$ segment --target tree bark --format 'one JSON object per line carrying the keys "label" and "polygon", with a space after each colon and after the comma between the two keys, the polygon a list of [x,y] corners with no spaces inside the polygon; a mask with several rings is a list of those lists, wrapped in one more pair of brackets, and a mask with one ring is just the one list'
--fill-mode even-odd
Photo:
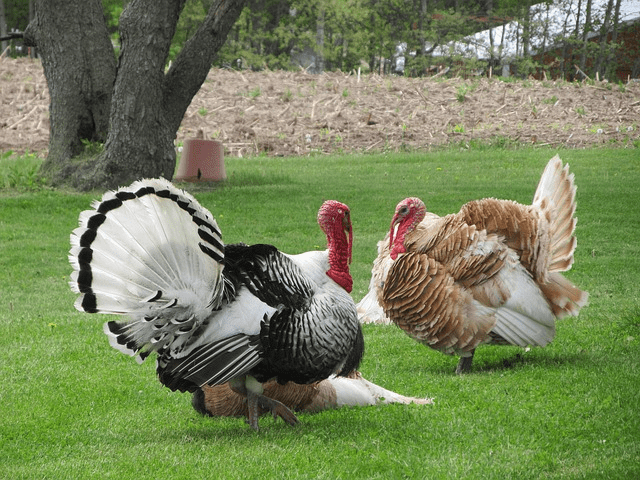
{"label": "tree bark", "polygon": [[48,156],[41,169],[41,173],[58,183],[61,176],[69,175],[66,167],[68,159],[80,154],[84,150],[83,142],[103,142],[107,136],[112,87],[117,65],[104,21],[96,22],[96,18],[102,19],[102,7],[99,0],[84,0],[73,2],[61,0],[37,0],[35,5],[36,14],[24,32],[25,45],[38,47],[50,95],[50,135]]}
{"label": "tree bark", "polygon": [[586,7],[585,18],[583,24],[583,32],[581,40],[582,44],[579,63],[579,67],[584,73],[586,64],[588,45],[588,36],[592,28],[592,20],[591,16],[592,0],[586,0]]}
{"label": "tree bark", "polygon": [[324,69],[324,52],[325,30],[325,11],[323,5],[319,5],[316,21],[316,60],[315,73],[323,73]]}
{"label": "tree bark", "polygon": [[600,29],[599,45],[598,54],[597,53],[594,69],[594,77],[600,76],[604,77],[606,66],[606,61],[610,55],[606,51],[608,37],[612,22],[612,15],[614,13],[614,0],[608,0],[604,19]]}
{"label": "tree bark", "polygon": [[[5,11],[4,0],[0,0],[0,37],[3,37],[7,35],[7,30],[5,16]],[[8,45],[7,41],[4,40],[0,42],[0,55],[3,54]]]}
{"label": "tree bark", "polygon": [[206,78],[217,53],[223,44],[229,31],[240,14],[245,0],[215,0],[202,25],[186,43],[166,74],[164,68],[176,24],[185,0],[132,0],[123,12],[120,23],[122,46],[114,90],[111,117],[111,126],[104,151],[96,160],[77,171],[73,185],[82,190],[105,186],[112,189],[142,177],[162,177],[172,179],[176,163],[174,139],[188,106]]}
{"label": "tree bark", "polygon": [[[30,24],[33,42],[39,47],[50,92],[51,130],[49,155],[41,171],[56,184],[69,184],[81,190],[115,188],[143,177],[164,177],[171,180],[174,172],[176,156],[173,142],[185,112],[209,72],[212,62],[243,7],[245,0],[215,0],[200,28],[186,44],[165,75],[165,66],[176,25],[186,0],[130,0],[120,18],[121,49],[117,68],[99,0],[37,0],[36,17]],[[82,152],[84,139],[105,142],[103,151],[95,157],[79,162],[76,157]],[[93,70],[106,64],[111,74],[101,97],[95,94]],[[94,111],[98,106],[102,115],[96,122]],[[97,48],[97,43],[104,45],[105,40],[109,48]]]}
{"label": "tree bark", "polygon": [[73,185],[83,190],[103,186],[114,188],[141,177],[163,177],[171,179],[175,165],[175,154],[172,134],[168,128],[163,101],[164,81],[164,69],[171,42],[179,16],[185,0],[162,0],[154,1],[132,0],[123,11],[120,20],[121,51],[118,61],[118,70],[113,90],[110,119],[110,129],[101,155],[84,165],[74,173]]}

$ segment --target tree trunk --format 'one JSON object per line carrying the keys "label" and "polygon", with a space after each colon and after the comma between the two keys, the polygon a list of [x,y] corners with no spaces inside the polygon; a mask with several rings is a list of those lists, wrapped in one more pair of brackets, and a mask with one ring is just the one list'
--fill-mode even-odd
{"label": "tree trunk", "polygon": [[[38,32],[43,13],[58,13],[48,11],[49,3],[62,3],[57,10],[67,10],[58,16],[48,17],[49,36],[34,36],[42,56],[51,97],[51,127],[50,150],[46,165],[55,164],[58,168],[52,170],[54,184],[68,183],[82,190],[97,188],[115,188],[143,177],[164,177],[171,180],[175,169],[175,150],[173,141],[188,106],[206,78],[215,56],[242,9],[245,0],[216,0],[212,5],[204,22],[175,59],[170,70],[165,75],[165,65],[179,16],[186,0],[130,0],[120,18],[121,50],[116,72],[114,62],[108,90],[109,101],[105,102],[109,128],[97,130],[102,136],[78,135],[85,130],[66,127],[75,119],[83,119],[81,107],[92,112],[96,98],[80,94],[93,77],[72,83],[78,72],[75,62],[83,58],[82,53],[96,65],[109,64],[113,57],[113,50],[109,41],[109,52],[97,51],[93,42],[99,41],[94,32],[104,30],[104,38],[108,41],[100,3],[96,0],[82,0],[52,1],[38,0],[36,21],[29,25]],[[96,157],[80,163],[74,158],[81,152],[83,138],[100,140],[106,138],[103,151]],[[65,137],[74,148],[53,149],[53,137]],[[79,23],[83,16],[87,25],[67,33],[67,19]],[[86,3],[98,5],[99,13],[93,10],[81,16],[77,10]],[[76,46],[73,59],[67,58],[68,51],[62,47],[62,36],[68,44]],[[65,136],[58,131],[65,126]],[[84,119],[82,126],[90,124]]]}
{"label": "tree trunk", "polygon": [[597,55],[594,68],[594,76],[602,76],[603,79],[606,66],[606,60],[609,56],[606,50],[608,34],[611,28],[612,19],[612,15],[614,8],[614,0],[608,0],[604,19],[600,29],[599,44],[598,54]]}
{"label": "tree trunk", "polygon": [[39,0],[34,3],[36,14],[24,32],[25,45],[38,47],[50,95],[50,125],[49,154],[40,171],[58,184],[61,177],[68,176],[67,161],[79,154],[84,150],[83,142],[103,142],[107,136],[112,87],[116,71],[116,64],[112,46],[102,16],[102,7],[99,0],[83,0],[72,2],[61,0]]}
{"label": "tree trunk", "polygon": [[[565,40],[562,45],[562,50],[560,67],[561,77],[563,79],[568,79],[567,73],[571,71],[570,59],[568,57],[570,51],[573,50],[570,46],[570,40],[572,37],[577,35],[577,26],[573,34],[569,32],[569,22],[570,12],[568,9],[564,18],[562,33],[562,36]],[[578,11],[576,25],[579,24],[579,9]],[[578,10],[580,7],[580,0],[578,3]]]}
{"label": "tree trunk", "polygon": [[585,70],[586,60],[588,52],[588,35],[592,28],[591,10],[592,4],[592,0],[586,0],[586,9],[583,29],[581,54],[580,55],[579,68],[584,72]]}
{"label": "tree trunk", "polygon": [[319,5],[316,21],[316,64],[315,73],[323,73],[324,69],[324,52],[325,30],[325,14],[324,5]]}
{"label": "tree trunk", "polygon": [[523,8],[522,37],[523,53],[523,57],[526,58],[530,57],[530,48],[531,26],[530,9],[526,4]]}
{"label": "tree trunk", "polygon": [[[604,76],[614,82],[616,78],[617,60],[615,52],[617,51],[619,47],[614,48],[612,47],[609,51],[608,57],[606,62]],[[614,45],[617,43],[618,37],[620,17],[621,0],[617,0],[616,3],[614,15],[613,27],[611,35],[611,44]]]}
{"label": "tree trunk", "polygon": [[164,177],[171,180],[175,166],[175,153],[173,143],[175,132],[169,130],[163,99],[165,84],[164,69],[171,42],[184,1],[160,0],[151,2],[138,0],[132,0],[120,16],[121,49],[111,105],[110,128],[102,154],[76,171],[73,182],[74,186],[83,189],[105,186],[112,188],[142,177]]}
{"label": "tree trunk", "polygon": [[[0,37],[3,37],[7,35],[7,30],[5,16],[5,11],[4,0],[0,0]],[[8,46],[8,42],[4,40],[0,44],[0,55],[2,55]]]}

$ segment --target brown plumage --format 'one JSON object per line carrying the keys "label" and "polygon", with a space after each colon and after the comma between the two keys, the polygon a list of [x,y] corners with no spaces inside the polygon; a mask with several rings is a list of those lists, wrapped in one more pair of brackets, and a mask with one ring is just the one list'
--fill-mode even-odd
{"label": "brown plumage", "polygon": [[[433,404],[432,398],[425,398],[407,397],[385,389],[368,381],[358,371],[353,371],[346,377],[338,377],[334,376],[319,382],[302,385],[290,382],[283,385],[271,380],[264,384],[264,395],[276,400],[295,412],[315,413],[328,409],[333,409],[345,406],[363,406],[394,403],[400,403]],[[193,407],[203,415],[214,416],[229,416],[238,417],[247,416],[247,404],[245,398],[233,391],[227,383],[222,385],[212,386],[205,386],[194,393],[192,401]],[[263,415],[270,412],[260,406],[258,414]]]}
{"label": "brown plumage", "polygon": [[574,176],[556,155],[546,166],[531,205],[490,198],[469,202],[457,213],[442,217],[429,213],[420,199],[408,198],[398,204],[387,238],[378,244],[379,255],[374,262],[369,294],[357,305],[361,321],[384,321],[388,317],[414,339],[443,353],[461,355],[458,372],[469,370],[476,347],[483,344],[500,344],[546,346],[555,336],[555,318],[578,314],[580,308],[587,304],[588,294],[571,284],[561,273],[571,269],[576,242],[574,231],[576,225]]}

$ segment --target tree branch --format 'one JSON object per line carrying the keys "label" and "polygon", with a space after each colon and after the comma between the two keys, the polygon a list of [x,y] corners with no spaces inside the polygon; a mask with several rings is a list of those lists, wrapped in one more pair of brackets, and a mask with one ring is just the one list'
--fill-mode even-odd
{"label": "tree branch", "polygon": [[25,37],[23,32],[12,32],[4,36],[0,37],[0,41],[4,41],[21,38]]}
{"label": "tree branch", "polygon": [[183,48],[176,58],[166,75],[164,100],[166,107],[166,112],[172,117],[167,119],[173,130],[177,131],[184,115],[190,103],[204,82],[219,51],[226,39],[229,31],[234,25],[244,6],[246,0],[216,0],[209,10],[207,16],[198,30],[185,44]]}

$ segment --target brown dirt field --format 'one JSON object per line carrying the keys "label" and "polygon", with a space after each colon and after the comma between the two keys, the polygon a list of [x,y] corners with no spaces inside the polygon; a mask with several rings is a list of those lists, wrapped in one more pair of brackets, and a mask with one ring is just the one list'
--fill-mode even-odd
{"label": "brown dirt field", "polygon": [[[459,78],[444,79],[367,75],[360,78],[354,73],[329,73],[313,75],[302,72],[263,72],[212,70],[188,110],[177,135],[177,146],[186,138],[197,136],[200,130],[205,137],[223,142],[226,156],[249,156],[259,154],[287,156],[314,154],[392,151],[423,151],[453,143],[464,147],[470,140],[497,143],[512,142],[575,148],[609,145],[623,147],[637,145],[640,138],[640,83],[631,83],[622,87],[601,82],[589,84],[531,80],[511,83],[485,78],[463,80]],[[0,151],[46,153],[49,131],[47,84],[39,61],[6,58],[0,60]]]}

